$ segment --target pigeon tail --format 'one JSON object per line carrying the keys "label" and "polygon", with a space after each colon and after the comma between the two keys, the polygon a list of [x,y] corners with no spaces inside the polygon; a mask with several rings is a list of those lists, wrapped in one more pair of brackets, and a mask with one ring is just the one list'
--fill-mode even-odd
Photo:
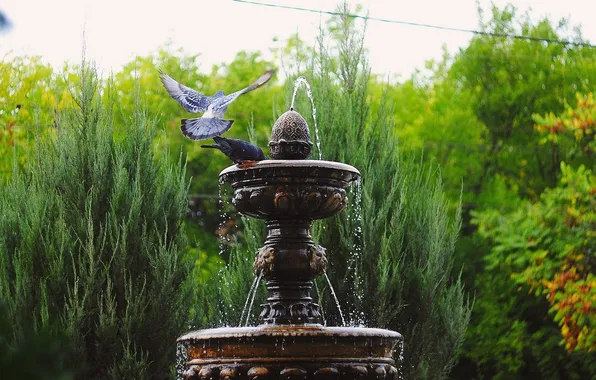
{"label": "pigeon tail", "polygon": [[195,140],[201,140],[221,135],[230,129],[234,121],[235,120],[227,120],[216,118],[202,118],[184,119],[181,120],[181,132],[190,139]]}

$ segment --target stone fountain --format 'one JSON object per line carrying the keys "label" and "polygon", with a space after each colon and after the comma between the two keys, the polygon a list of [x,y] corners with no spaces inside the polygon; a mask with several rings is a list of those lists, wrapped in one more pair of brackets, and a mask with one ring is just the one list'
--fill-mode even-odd
{"label": "stone fountain", "polygon": [[341,163],[307,159],[312,147],[307,124],[300,114],[291,110],[282,115],[275,123],[269,145],[271,160],[262,161],[249,168],[229,167],[220,173],[220,182],[231,184],[233,191],[232,203],[239,212],[252,217],[266,219],[267,237],[262,248],[255,254],[254,271],[266,281],[268,296],[260,315],[263,324],[255,327],[229,327],[193,331],[179,338],[178,342],[186,359],[183,378],[207,380],[248,379],[252,380],[273,379],[303,380],[312,379],[398,379],[398,365],[392,357],[393,350],[403,342],[399,333],[383,329],[323,326],[319,305],[310,296],[314,278],[325,273],[327,266],[325,249],[313,242],[310,233],[312,221],[335,215],[346,206],[346,188],[361,175],[353,166]]}

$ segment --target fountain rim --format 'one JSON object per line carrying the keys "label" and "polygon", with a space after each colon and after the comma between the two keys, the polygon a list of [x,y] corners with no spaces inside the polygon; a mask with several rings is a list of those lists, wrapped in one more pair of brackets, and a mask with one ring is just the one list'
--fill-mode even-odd
{"label": "fountain rim", "polygon": [[249,171],[261,169],[278,168],[286,169],[291,168],[304,168],[337,170],[347,172],[354,174],[356,179],[361,176],[360,171],[351,165],[333,161],[317,160],[270,160],[264,160],[255,163],[255,165],[248,168],[241,168],[236,165],[229,166],[220,172],[219,177],[223,177],[232,173]]}
{"label": "fountain rim", "polygon": [[265,337],[280,338],[296,337],[347,338],[383,338],[387,339],[403,340],[403,336],[398,332],[390,330],[378,328],[333,326],[324,326],[317,324],[293,324],[288,325],[267,325],[240,327],[224,327],[196,330],[188,333],[178,338],[178,342],[214,339],[239,338]]}

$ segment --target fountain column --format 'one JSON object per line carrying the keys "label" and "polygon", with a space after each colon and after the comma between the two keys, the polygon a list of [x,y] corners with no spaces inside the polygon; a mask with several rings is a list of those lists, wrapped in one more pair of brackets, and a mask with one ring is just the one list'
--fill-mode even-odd
{"label": "fountain column", "polygon": [[396,345],[401,345],[403,339],[399,333],[383,329],[321,326],[319,307],[310,296],[313,278],[325,273],[327,264],[324,248],[314,243],[309,232],[314,220],[330,217],[346,207],[346,188],[360,177],[358,169],[342,163],[307,159],[312,147],[306,122],[298,113],[291,110],[281,116],[274,125],[269,146],[272,160],[262,161],[250,168],[228,167],[220,173],[220,182],[231,184],[233,191],[232,203],[239,212],[252,217],[266,219],[267,239],[255,255],[254,272],[266,281],[268,296],[261,313],[262,324],[254,327],[222,328],[194,331],[179,338],[180,350],[186,354],[184,379],[212,380],[247,379],[251,380],[276,379],[301,380],[346,379],[397,380],[398,374],[392,352]]}

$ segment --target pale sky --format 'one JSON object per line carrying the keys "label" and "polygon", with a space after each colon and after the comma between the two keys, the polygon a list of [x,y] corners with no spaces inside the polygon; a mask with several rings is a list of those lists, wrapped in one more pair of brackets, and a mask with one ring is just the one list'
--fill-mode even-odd
{"label": "pale sky", "polygon": [[[96,61],[103,70],[116,70],[137,55],[146,55],[169,40],[189,54],[200,53],[200,69],[207,72],[213,64],[231,61],[239,50],[262,51],[266,58],[270,58],[269,49],[283,43],[286,38],[296,32],[310,44],[314,44],[320,23],[325,21],[331,16],[259,6],[228,0],[178,0],[158,1],[136,0],[0,0],[0,8],[14,25],[9,33],[0,34],[0,57],[7,53],[41,55],[49,63],[58,66],[65,61],[80,62],[84,29],[88,56]],[[365,42],[368,49],[373,73],[407,76],[417,68],[422,68],[426,60],[440,57],[443,43],[452,53],[465,46],[473,35],[418,27],[370,21]],[[375,17],[469,29],[477,29],[476,0],[362,0],[349,2],[363,5]],[[522,10],[532,9],[531,14],[536,18],[546,14],[555,20],[569,16],[572,24],[582,24],[584,37],[596,44],[595,6],[592,0],[514,0],[508,1],[494,0],[499,7],[510,2]],[[261,2],[333,11],[340,0],[254,0]],[[482,5],[489,4],[488,0],[479,0]]]}

